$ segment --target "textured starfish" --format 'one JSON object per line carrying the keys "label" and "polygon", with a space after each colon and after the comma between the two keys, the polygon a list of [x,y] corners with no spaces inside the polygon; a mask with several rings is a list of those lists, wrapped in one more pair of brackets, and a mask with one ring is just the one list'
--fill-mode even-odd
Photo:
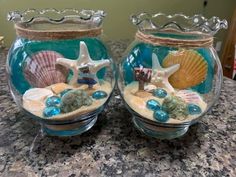
{"label": "textured starfish", "polygon": [[[90,55],[89,54],[88,49],[85,43],[84,42],[80,42],[80,50],[79,57],[75,60],[64,58],[57,58],[57,59],[56,63],[64,66],[72,70],[73,71],[73,75],[69,83],[71,85],[76,85],[79,77],[83,76],[84,73],[81,72],[80,69],[87,67],[89,68],[90,75],[86,76],[89,77],[94,80],[97,82],[98,82],[98,78],[97,78],[96,74],[100,69],[109,65],[110,64],[110,60],[106,59],[98,60],[96,61],[91,59]],[[80,75],[82,76],[79,76]]]}
{"label": "textured starfish", "polygon": [[179,69],[180,65],[181,64],[176,64],[171,66],[167,68],[162,68],[160,64],[156,54],[153,53],[152,56],[152,74],[151,83],[158,87],[165,88],[169,91],[173,93],[175,91],[173,87],[171,85],[168,80],[169,77]]}

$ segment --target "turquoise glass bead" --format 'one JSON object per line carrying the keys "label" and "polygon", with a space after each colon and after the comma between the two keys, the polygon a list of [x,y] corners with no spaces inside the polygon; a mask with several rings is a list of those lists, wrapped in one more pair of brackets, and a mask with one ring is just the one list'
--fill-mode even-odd
{"label": "turquoise glass bead", "polygon": [[148,109],[155,111],[156,110],[160,110],[161,107],[159,102],[153,99],[151,99],[147,101],[146,106]]}
{"label": "turquoise glass bead", "polygon": [[93,99],[102,99],[106,97],[107,97],[107,93],[103,91],[97,91],[93,93],[92,96]]}
{"label": "turquoise glass bead", "polygon": [[154,112],[154,117],[157,121],[161,122],[165,122],[168,121],[169,117],[168,113],[164,112],[166,111],[160,110],[158,110]]}
{"label": "turquoise glass bead", "polygon": [[158,88],[153,91],[153,95],[159,98],[163,98],[167,96],[167,94],[166,90],[165,90],[161,88]]}
{"label": "turquoise glass bead", "polygon": [[195,104],[188,104],[188,111],[190,115],[200,114],[202,112],[201,108],[197,105]]}
{"label": "turquoise glass bead", "polygon": [[60,95],[61,97],[67,93],[69,91],[73,89],[66,89],[60,93]]}
{"label": "turquoise glass bead", "polygon": [[43,115],[46,117],[50,117],[60,114],[61,112],[60,108],[53,106],[49,106],[51,107],[46,107],[44,110]]}
{"label": "turquoise glass bead", "polygon": [[61,102],[61,98],[57,96],[52,96],[48,98],[47,98],[46,102],[46,106],[48,107],[55,106],[59,106]]}

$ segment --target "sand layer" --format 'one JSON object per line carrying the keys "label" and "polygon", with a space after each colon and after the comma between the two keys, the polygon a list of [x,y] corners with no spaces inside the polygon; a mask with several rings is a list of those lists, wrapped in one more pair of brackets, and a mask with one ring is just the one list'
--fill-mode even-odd
{"label": "sand layer", "polygon": [[[76,110],[68,113],[63,113],[56,116],[53,116],[49,118],[44,117],[43,115],[43,111],[45,107],[45,103],[44,103],[46,99],[44,100],[33,101],[29,100],[23,100],[23,106],[26,110],[35,115],[44,119],[57,120],[70,120],[76,118],[77,118],[82,115],[93,111],[97,109],[103,105],[107,100],[112,90],[112,86],[111,83],[108,82],[103,80],[101,83],[102,84],[98,84],[94,85],[92,89],[88,89],[88,86],[86,85],[81,85],[77,87],[72,87],[69,85],[63,85],[64,89],[69,88],[78,89],[82,89],[86,91],[89,95],[92,95],[93,92],[100,90],[105,91],[108,95],[106,98],[97,100],[93,99],[93,101],[91,105],[89,106],[83,106]],[[54,85],[50,86],[46,88],[53,91]],[[55,95],[57,94],[54,91]]]}
{"label": "sand layer", "polygon": [[[124,98],[127,104],[136,112],[142,116],[146,118],[151,120],[156,121],[153,116],[153,111],[146,108],[146,102],[151,99],[157,100],[161,105],[164,99],[158,98],[154,96],[150,93],[146,92],[138,92],[138,82],[132,82],[124,88]],[[196,114],[198,115],[189,115],[182,120],[183,121],[175,119],[171,118],[166,122],[169,123],[181,123],[193,120],[200,116],[200,114]],[[207,106],[207,105],[202,98],[198,104],[202,111],[203,112],[206,110]]]}

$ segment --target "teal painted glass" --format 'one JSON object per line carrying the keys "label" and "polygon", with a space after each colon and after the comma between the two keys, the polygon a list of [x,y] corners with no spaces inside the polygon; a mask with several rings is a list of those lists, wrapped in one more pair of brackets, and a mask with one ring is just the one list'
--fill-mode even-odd
{"label": "teal painted glass", "polygon": [[[66,58],[77,59],[79,54],[80,42],[83,41],[85,42],[88,48],[90,55],[93,60],[98,60],[102,59],[109,58],[106,47],[104,45],[99,39],[95,38],[87,38],[71,40],[61,40],[39,41],[34,41],[22,38],[18,38],[15,42],[11,48],[9,52],[9,57],[10,61],[9,65],[11,69],[11,78],[13,85],[16,89],[16,90],[22,94],[31,87],[25,78],[23,72],[24,67],[25,63],[25,60],[33,54],[41,51],[50,50],[55,51],[61,54]],[[97,76],[99,79],[103,79],[105,74],[105,68],[104,68],[97,72]]]}
{"label": "teal painted glass", "polygon": [[[170,51],[175,51],[179,49],[174,47],[158,46],[154,46],[149,44],[143,43],[139,43],[135,45],[134,45],[130,52],[129,52],[127,56],[123,61],[123,66],[125,74],[124,75],[125,83],[128,84],[133,81],[135,80],[134,72],[134,68],[142,66],[145,68],[151,68],[152,66],[152,53],[156,53],[161,64]],[[214,76],[214,70],[215,64],[213,60],[213,57],[209,49],[205,48],[199,48],[201,49],[196,49],[197,52],[202,55],[204,59],[207,63],[207,75],[205,81],[204,81],[196,86],[190,88],[202,94],[207,93],[211,91],[213,78]]]}
{"label": "teal painted glass", "polygon": [[202,38],[198,36],[193,34],[185,34],[187,33],[183,34],[176,34],[170,33],[166,32],[168,33],[164,33],[158,32],[160,33],[153,33],[153,35],[159,37],[168,38],[183,39],[191,40],[194,39],[200,39]]}

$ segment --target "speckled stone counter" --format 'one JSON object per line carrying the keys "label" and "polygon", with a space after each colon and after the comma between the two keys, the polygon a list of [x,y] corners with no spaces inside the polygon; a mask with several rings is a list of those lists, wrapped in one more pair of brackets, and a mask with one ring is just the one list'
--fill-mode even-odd
{"label": "speckled stone counter", "polygon": [[[108,106],[105,110],[99,117],[97,124],[89,131],[80,136],[68,138],[62,138],[43,136],[40,132],[40,125],[35,122],[21,112],[17,107],[13,101],[8,90],[5,74],[5,64],[6,52],[0,51],[0,144],[0,176],[8,177],[15,176],[20,177],[51,176],[73,177],[78,176],[122,176],[126,177],[135,176],[147,177],[158,176],[178,176],[182,177],[187,176],[210,176],[214,177],[229,176],[236,177],[236,82],[225,78],[219,102],[213,108],[205,117],[203,121],[191,127],[188,133],[181,138],[173,140],[158,140],[144,136],[133,127],[131,120],[131,116],[122,103],[116,91]],[[119,58],[126,47],[123,42],[112,42],[110,44],[115,57]]]}

